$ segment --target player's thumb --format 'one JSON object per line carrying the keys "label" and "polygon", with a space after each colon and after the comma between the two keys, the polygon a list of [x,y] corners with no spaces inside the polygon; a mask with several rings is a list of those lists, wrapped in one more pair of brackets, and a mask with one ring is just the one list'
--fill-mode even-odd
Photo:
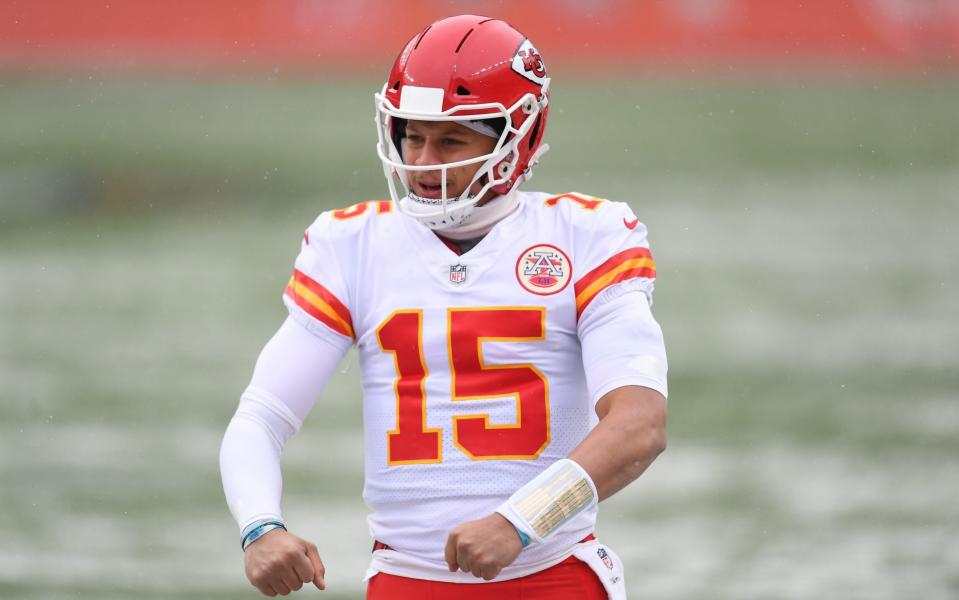
{"label": "player's thumb", "polygon": [[323,590],[325,589],[325,568],[319,556],[317,548],[313,543],[307,544],[306,553],[313,567],[314,574],[313,583],[318,589]]}
{"label": "player's thumb", "polygon": [[444,557],[450,571],[453,572],[457,571],[459,567],[457,563],[456,542],[452,532],[448,538],[446,546],[444,550]]}

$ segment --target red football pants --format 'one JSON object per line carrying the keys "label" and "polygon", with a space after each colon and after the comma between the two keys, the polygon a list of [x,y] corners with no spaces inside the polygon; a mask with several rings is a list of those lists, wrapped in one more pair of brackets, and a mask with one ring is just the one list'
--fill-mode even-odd
{"label": "red football pants", "polygon": [[441,582],[409,578],[378,572],[368,583],[366,600],[608,600],[608,596],[599,579],[587,564],[571,556],[562,562],[542,571],[528,576],[506,581],[471,584]]}

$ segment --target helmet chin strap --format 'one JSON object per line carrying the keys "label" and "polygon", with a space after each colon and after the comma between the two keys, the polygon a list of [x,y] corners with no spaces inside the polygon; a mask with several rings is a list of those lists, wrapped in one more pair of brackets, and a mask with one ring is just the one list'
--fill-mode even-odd
{"label": "helmet chin strap", "polygon": [[432,228],[435,232],[453,240],[468,240],[484,236],[500,221],[516,210],[519,205],[519,199],[515,189],[504,196],[497,196],[482,206],[472,206],[463,220],[459,224],[443,228]]}
{"label": "helmet chin strap", "polygon": [[473,203],[454,207],[440,214],[436,214],[437,207],[442,205],[441,201],[422,197],[408,191],[406,196],[398,201],[399,209],[404,213],[414,218],[429,228],[435,230],[443,228],[454,228],[468,220],[474,207]]}

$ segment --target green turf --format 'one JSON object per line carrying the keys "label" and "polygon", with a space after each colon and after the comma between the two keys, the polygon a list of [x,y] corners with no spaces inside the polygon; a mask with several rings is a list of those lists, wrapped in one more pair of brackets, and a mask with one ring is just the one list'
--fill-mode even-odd
{"label": "green turf", "polygon": [[[959,250],[955,220],[959,210],[959,79],[832,77],[556,82],[548,139],[553,147],[530,187],[559,192],[572,189],[628,201],[648,226],[659,273],[654,311],[665,329],[670,356],[670,448],[641,480],[603,505],[599,530],[627,562],[630,595],[645,598],[947,598],[959,595],[959,435]],[[215,462],[219,441],[259,349],[285,315],[279,297],[304,229],[318,211],[386,193],[373,150],[371,82],[271,80],[252,76],[205,81],[87,77],[35,78],[0,78],[0,524],[0,598],[254,598],[243,579],[235,529],[222,498]],[[346,362],[286,456],[286,517],[318,543],[329,568],[330,598],[358,597],[369,546],[360,496],[362,459],[356,357]]]}

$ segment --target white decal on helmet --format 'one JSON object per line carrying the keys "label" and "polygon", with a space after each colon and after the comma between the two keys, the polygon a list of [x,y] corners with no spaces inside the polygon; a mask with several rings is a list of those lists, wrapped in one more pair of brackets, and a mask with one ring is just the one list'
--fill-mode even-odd
{"label": "white decal on helmet", "polygon": [[442,107],[444,92],[442,88],[419,87],[408,85],[402,88],[400,98],[400,110],[406,112],[428,114],[438,114],[442,112]]}

